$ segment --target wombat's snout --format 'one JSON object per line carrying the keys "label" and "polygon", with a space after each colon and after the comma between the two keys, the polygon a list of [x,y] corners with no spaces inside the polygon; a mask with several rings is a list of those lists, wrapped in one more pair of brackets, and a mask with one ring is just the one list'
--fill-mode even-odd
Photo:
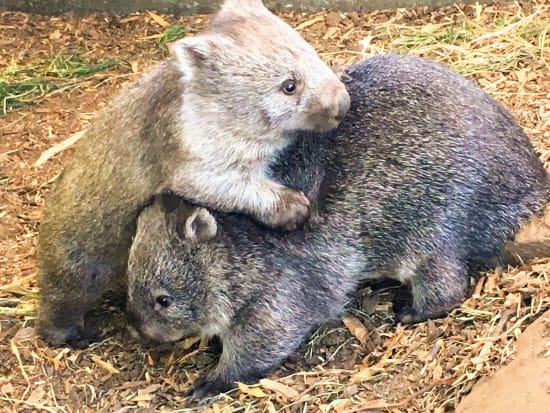
{"label": "wombat's snout", "polygon": [[136,341],[144,343],[151,343],[162,342],[163,340],[152,337],[143,330],[144,322],[142,318],[138,314],[132,310],[127,308],[125,313],[127,322],[127,329],[132,338]]}
{"label": "wombat's snout", "polygon": [[330,98],[326,100],[325,112],[328,117],[332,118],[332,122],[337,124],[342,121],[348,112],[350,105],[350,97],[344,85],[339,81],[338,81],[337,85],[333,87],[333,91]]}
{"label": "wombat's snout", "polygon": [[332,93],[327,93],[326,99],[318,101],[316,106],[310,116],[310,129],[319,132],[325,132],[336,128],[344,118],[350,109],[350,97],[344,85],[338,81],[338,85],[332,89]]}

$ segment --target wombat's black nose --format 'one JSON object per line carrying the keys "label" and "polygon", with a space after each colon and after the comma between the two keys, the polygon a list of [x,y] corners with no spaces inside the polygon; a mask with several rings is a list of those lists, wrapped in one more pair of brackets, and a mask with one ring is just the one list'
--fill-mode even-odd
{"label": "wombat's black nose", "polygon": [[350,99],[348,94],[344,94],[339,100],[338,105],[338,114],[336,118],[339,122],[340,121],[344,118],[348,111],[350,107]]}

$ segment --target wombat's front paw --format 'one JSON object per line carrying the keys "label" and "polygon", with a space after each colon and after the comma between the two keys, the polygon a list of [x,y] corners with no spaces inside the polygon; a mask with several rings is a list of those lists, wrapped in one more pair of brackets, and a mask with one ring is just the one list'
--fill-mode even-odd
{"label": "wombat's front paw", "polygon": [[310,214],[310,202],[306,195],[303,192],[288,188],[285,188],[281,190],[279,202],[275,206],[274,211],[261,219],[265,224],[272,228],[288,231],[294,230],[304,223]]}
{"label": "wombat's front paw", "polygon": [[84,328],[79,323],[75,323],[61,327],[50,322],[39,321],[36,330],[43,340],[53,347],[60,347],[68,345],[72,347],[81,349],[87,347],[92,342],[98,339],[97,331],[92,331],[88,328]]}
{"label": "wombat's front paw", "polygon": [[216,399],[218,395],[231,389],[233,385],[224,380],[218,378],[216,379],[211,379],[206,375],[198,378],[193,384],[186,394],[190,400],[197,401],[201,405],[209,404]]}

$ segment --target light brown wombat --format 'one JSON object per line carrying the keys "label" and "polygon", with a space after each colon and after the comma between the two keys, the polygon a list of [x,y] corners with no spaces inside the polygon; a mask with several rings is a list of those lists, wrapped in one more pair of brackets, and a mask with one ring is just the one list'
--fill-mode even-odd
{"label": "light brown wombat", "polygon": [[349,108],[349,97],[343,84],[296,32],[266,9],[259,0],[227,0],[204,33],[177,42],[172,48],[173,57],[160,64],[124,90],[97,118],[87,129],[69,163],[49,193],[40,227],[38,264],[41,292],[38,331],[46,341],[54,345],[79,339],[83,332],[83,316],[90,307],[115,280],[122,281],[126,270],[129,249],[139,211],[158,193],[172,191],[190,200],[225,211],[241,211],[274,228],[293,229],[309,215],[309,200],[302,192],[282,185],[269,178],[266,173],[270,161],[292,141],[288,134],[294,130],[327,131],[337,126]]}
{"label": "light brown wombat", "polygon": [[412,305],[401,309],[397,317],[407,323],[440,316],[463,302],[468,293],[468,278],[481,268],[496,265],[504,246],[525,221],[543,212],[548,196],[548,177],[527,136],[503,107],[468,80],[440,65],[421,58],[382,54],[359,63],[348,69],[351,108],[345,120],[330,136],[297,139],[272,168],[273,177],[284,184],[301,189],[312,199],[313,214],[304,230],[281,234],[260,227],[243,215],[221,213],[194,206],[177,197],[165,195],[141,214],[129,261],[127,314],[132,327],[156,341],[174,341],[189,334],[218,335],[224,347],[217,368],[203,375],[193,384],[196,398],[230,389],[236,381],[252,382],[260,378],[298,347],[305,334],[315,325],[337,315],[344,307],[346,297],[362,280],[392,277],[410,286]]}

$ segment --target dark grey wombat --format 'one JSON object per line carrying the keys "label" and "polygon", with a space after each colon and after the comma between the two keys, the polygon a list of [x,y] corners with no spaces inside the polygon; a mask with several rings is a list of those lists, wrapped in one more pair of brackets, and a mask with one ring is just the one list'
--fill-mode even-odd
{"label": "dark grey wombat", "polygon": [[410,285],[413,303],[400,314],[401,321],[413,322],[439,316],[461,303],[467,294],[467,279],[477,268],[495,265],[507,240],[532,216],[542,213],[548,194],[548,178],[527,137],[508,112],[474,84],[438,64],[413,57],[382,55],[360,62],[348,70],[350,80],[347,86],[353,103],[344,123],[328,137],[301,137],[273,169],[274,178],[309,195],[314,209],[311,220],[303,231],[281,234],[261,228],[244,216],[211,212],[166,194],[141,214],[129,261],[129,291],[127,308],[130,324],[146,336],[162,342],[176,340],[188,334],[219,335],[224,347],[217,367],[194,383],[197,396],[228,390],[237,381],[251,382],[262,376],[293,351],[312,327],[340,313],[348,295],[361,280],[388,276]]}

